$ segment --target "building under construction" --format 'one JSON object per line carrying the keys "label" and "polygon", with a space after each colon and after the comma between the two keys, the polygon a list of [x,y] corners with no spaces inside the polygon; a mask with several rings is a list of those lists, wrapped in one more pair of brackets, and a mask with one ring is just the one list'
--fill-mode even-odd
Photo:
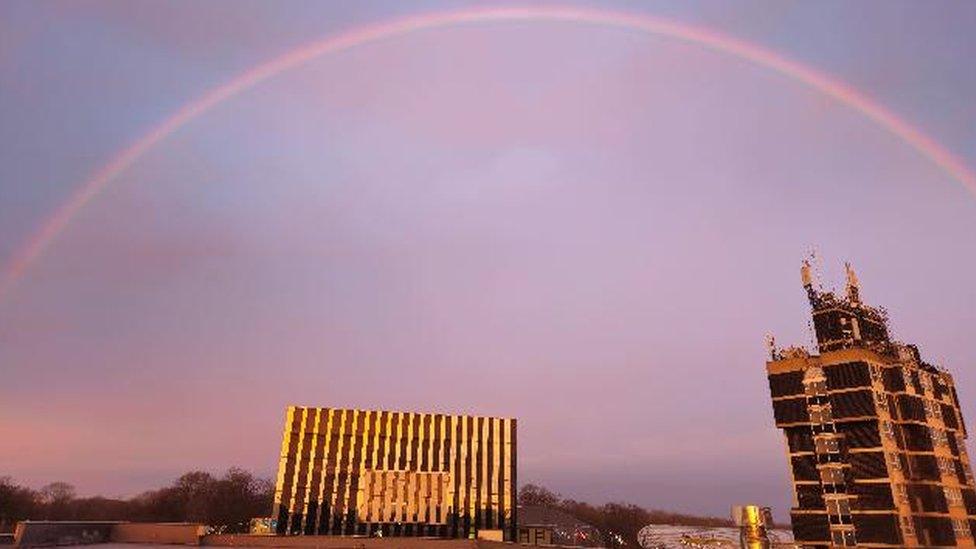
{"label": "building under construction", "polygon": [[795,542],[813,548],[844,546],[885,547],[976,547],[976,490],[965,443],[967,434],[951,374],[923,360],[916,346],[891,341],[885,310],[863,304],[857,277],[848,265],[845,295],[823,290],[812,276],[810,263],[804,262],[801,275],[812,309],[816,351],[793,347],[780,351],[771,340],[767,370],[776,426],[784,431],[795,493],[791,516]]}

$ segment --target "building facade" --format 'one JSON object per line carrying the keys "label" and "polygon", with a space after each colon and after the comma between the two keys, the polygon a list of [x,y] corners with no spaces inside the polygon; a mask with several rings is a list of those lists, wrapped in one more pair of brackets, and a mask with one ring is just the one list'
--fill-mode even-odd
{"label": "building facade", "polygon": [[794,347],[780,351],[771,340],[767,371],[776,425],[784,431],[794,491],[791,518],[796,541],[806,547],[973,547],[976,530],[976,490],[965,442],[967,435],[952,375],[922,360],[917,347],[890,340],[885,310],[862,304],[857,277],[848,265],[845,296],[821,290],[812,280],[809,263],[805,262],[800,273],[812,308],[816,352]]}
{"label": "building facade", "polygon": [[479,536],[517,539],[516,486],[516,419],[504,418],[290,406],[287,411],[273,508],[277,534],[419,536],[466,538]]}

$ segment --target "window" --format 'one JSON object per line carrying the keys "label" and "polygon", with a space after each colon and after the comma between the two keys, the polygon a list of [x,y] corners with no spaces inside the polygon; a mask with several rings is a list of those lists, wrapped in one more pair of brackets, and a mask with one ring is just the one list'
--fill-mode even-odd
{"label": "window", "polygon": [[839,452],[839,440],[836,435],[828,434],[820,435],[815,437],[815,443],[816,453],[820,454],[829,453],[835,453]]}
{"label": "window", "polygon": [[827,423],[832,421],[832,410],[830,404],[824,404],[822,405],[811,405],[809,408],[811,423]]}
{"label": "window", "polygon": [[962,538],[967,538],[972,537],[972,533],[965,519],[957,519],[953,518],[952,521],[954,531],[957,537]]}
{"label": "window", "polygon": [[842,499],[830,499],[826,500],[826,507],[829,515],[849,515],[851,511],[849,501],[846,497]]}
{"label": "window", "polygon": [[815,380],[817,381],[804,382],[805,394],[809,396],[826,394],[827,390],[825,382],[821,380]]}
{"label": "window", "polygon": [[945,487],[943,488],[946,499],[950,505],[958,505],[962,504],[962,494],[959,488],[953,488]]}
{"label": "window", "polygon": [[953,462],[950,458],[940,457],[938,459],[938,466],[940,471],[944,474],[951,475],[955,473],[955,467]]}
{"label": "window", "polygon": [[823,371],[820,367],[815,366],[806,370],[804,374],[803,383],[806,395],[819,395],[826,394],[827,390],[826,383],[826,377]]}
{"label": "window", "polygon": [[850,530],[832,530],[831,535],[834,546],[856,546],[854,532]]}
{"label": "window", "polygon": [[844,483],[844,476],[843,469],[837,466],[824,466],[820,471],[821,481],[826,484],[840,484]]}

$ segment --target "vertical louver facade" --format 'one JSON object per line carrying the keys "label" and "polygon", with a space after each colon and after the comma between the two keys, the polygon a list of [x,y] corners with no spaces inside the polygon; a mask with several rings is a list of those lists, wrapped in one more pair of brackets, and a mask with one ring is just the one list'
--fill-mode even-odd
{"label": "vertical louver facade", "polygon": [[278,534],[471,537],[484,530],[498,531],[505,540],[516,539],[516,420],[508,418],[343,409],[292,407],[287,410],[273,511]]}

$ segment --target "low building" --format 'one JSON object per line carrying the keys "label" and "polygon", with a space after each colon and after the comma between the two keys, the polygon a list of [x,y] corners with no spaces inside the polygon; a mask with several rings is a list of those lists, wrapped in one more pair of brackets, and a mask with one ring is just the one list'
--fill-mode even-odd
{"label": "low building", "polygon": [[319,535],[422,536],[459,538],[496,537],[512,542],[517,538],[516,483],[516,419],[506,418],[289,406],[287,411],[273,509],[278,535]]}
{"label": "low building", "polygon": [[589,547],[601,547],[605,544],[598,529],[559,509],[541,505],[527,505],[519,507],[519,542],[528,545],[547,545]]}

